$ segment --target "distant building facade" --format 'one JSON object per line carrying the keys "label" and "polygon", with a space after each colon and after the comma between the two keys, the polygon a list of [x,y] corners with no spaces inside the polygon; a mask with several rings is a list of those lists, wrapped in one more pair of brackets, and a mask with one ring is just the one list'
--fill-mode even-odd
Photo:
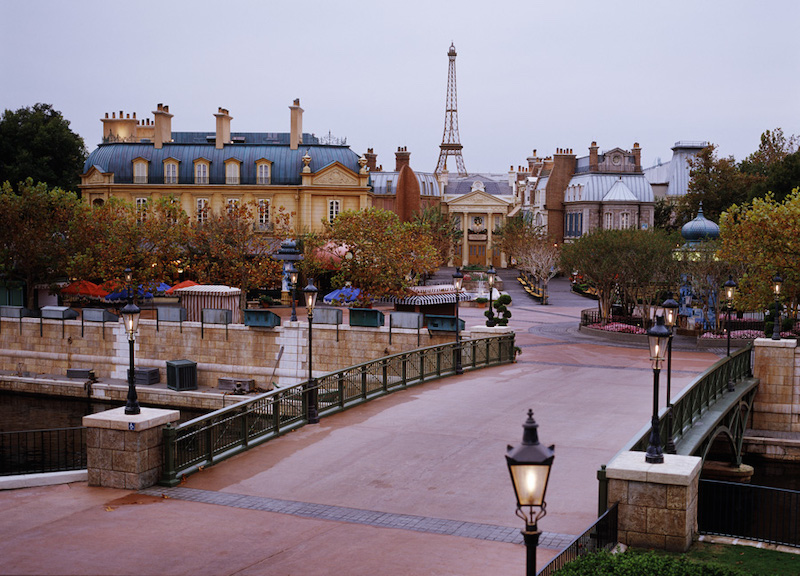
{"label": "distant building facade", "polygon": [[690,162],[701,150],[710,144],[705,141],[677,141],[672,148],[673,154],[671,160],[665,163],[659,161],[651,167],[644,169],[645,176],[651,184],[656,199],[665,198],[672,200],[687,195],[690,178]]}

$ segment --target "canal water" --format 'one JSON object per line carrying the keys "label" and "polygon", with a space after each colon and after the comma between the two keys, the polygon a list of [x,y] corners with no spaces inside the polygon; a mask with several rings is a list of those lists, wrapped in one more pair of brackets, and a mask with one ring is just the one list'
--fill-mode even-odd
{"label": "canal water", "polygon": [[[123,406],[120,402],[111,403],[75,398],[64,398],[23,394],[0,391],[0,432],[5,432],[74,427],[82,426],[82,416]],[[180,422],[186,421],[204,414],[209,411],[180,408],[181,417]]]}

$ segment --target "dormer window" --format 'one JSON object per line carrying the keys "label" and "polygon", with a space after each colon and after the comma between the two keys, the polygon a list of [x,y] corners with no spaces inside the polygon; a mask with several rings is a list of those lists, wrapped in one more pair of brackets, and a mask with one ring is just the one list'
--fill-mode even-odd
{"label": "dormer window", "polygon": [[173,160],[166,160],[164,163],[164,184],[178,184],[178,165],[177,161]]}
{"label": "dormer window", "polygon": [[238,160],[234,159],[230,159],[225,162],[226,184],[229,185],[236,185],[240,184],[240,164]]}
{"label": "dormer window", "polygon": [[195,160],[194,169],[194,183],[207,185],[209,182],[209,176],[210,166],[208,161],[202,160]]}
{"label": "dormer window", "polygon": [[262,185],[269,185],[271,182],[271,162],[264,160],[260,160],[256,162],[257,172],[257,184]]}
{"label": "dormer window", "polygon": [[133,161],[133,182],[136,184],[148,184],[148,162],[143,159],[138,159]]}

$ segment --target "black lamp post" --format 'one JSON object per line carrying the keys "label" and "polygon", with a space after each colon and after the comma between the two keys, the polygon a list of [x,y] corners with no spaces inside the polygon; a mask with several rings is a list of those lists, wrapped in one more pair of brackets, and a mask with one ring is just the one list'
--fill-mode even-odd
{"label": "black lamp post", "polygon": [[669,329],[665,326],[663,316],[658,316],[656,325],[650,328],[647,332],[650,349],[650,356],[653,368],[654,379],[653,388],[653,404],[652,425],[648,448],[646,454],[646,463],[663,463],[664,459],[661,444],[658,415],[659,378],[661,363],[663,362],[670,334]]}
{"label": "black lamp post", "polygon": [[488,280],[489,288],[489,317],[486,323],[487,326],[494,326],[493,298],[493,288],[495,281],[496,275],[496,271],[492,265],[487,271]]}
{"label": "black lamp post", "polygon": [[285,261],[285,269],[291,284],[291,289],[292,311],[290,321],[294,322],[297,321],[296,309],[295,294],[296,286],[298,279],[298,270],[294,266],[292,261]]}
{"label": "black lamp post", "polygon": [[319,422],[318,409],[318,397],[316,385],[312,373],[312,349],[313,339],[312,335],[313,317],[313,312],[317,298],[318,290],[313,283],[313,279],[309,278],[308,284],[304,289],[305,298],[308,317],[308,380],[306,385],[307,399],[307,420],[309,424],[314,424]]}
{"label": "black lamp post", "polygon": [[527,561],[526,576],[536,576],[536,550],[541,532],[538,529],[538,521],[546,515],[545,494],[554,457],[554,444],[546,448],[538,442],[538,425],[533,418],[533,411],[529,410],[527,419],[523,425],[523,442],[515,447],[508,445],[506,459],[517,501],[516,515],[525,521],[525,529],[522,533],[526,548]]}
{"label": "black lamp post", "polygon": [[732,275],[729,275],[729,279],[723,284],[726,301],[727,315],[726,325],[727,339],[727,356],[730,357],[730,344],[731,336],[730,319],[732,304],[737,286],[737,283],[733,280]]}
{"label": "black lamp post", "polygon": [[141,413],[134,381],[134,352],[135,334],[138,329],[138,325],[140,316],[140,308],[133,303],[133,292],[131,288],[132,276],[132,270],[129,268],[125,270],[125,279],[127,284],[128,300],[127,304],[122,308],[121,313],[126,333],[128,337],[129,345],[129,361],[127,402],[123,413],[130,415],[135,415]]}
{"label": "black lamp post", "polygon": [[775,297],[775,309],[772,340],[780,340],[781,323],[780,306],[779,298],[782,284],[782,278],[776,274],[773,279],[773,290]]}
{"label": "black lamp post", "polygon": [[281,242],[280,248],[272,257],[276,260],[282,261],[284,273],[287,275],[287,279],[292,285],[292,292],[290,297],[292,298],[292,312],[291,321],[297,321],[295,305],[294,291],[295,287],[295,281],[292,282],[291,269],[294,269],[293,262],[303,260],[303,254],[297,248],[295,241],[292,239],[287,239]]}
{"label": "black lamp post", "polygon": [[455,290],[455,305],[456,327],[456,342],[455,365],[455,374],[463,374],[460,332],[459,305],[460,294],[463,283],[463,274],[459,268],[458,267],[453,275],[453,282]]}
{"label": "black lamp post", "polygon": [[671,364],[672,344],[674,333],[674,327],[676,323],[679,304],[674,300],[671,292],[669,292],[667,300],[663,302],[662,306],[665,326],[669,329],[669,338],[667,348],[667,383],[666,394],[668,426],[668,435],[666,445],[666,451],[671,454],[676,454],[676,449],[673,437],[673,417],[671,399]]}

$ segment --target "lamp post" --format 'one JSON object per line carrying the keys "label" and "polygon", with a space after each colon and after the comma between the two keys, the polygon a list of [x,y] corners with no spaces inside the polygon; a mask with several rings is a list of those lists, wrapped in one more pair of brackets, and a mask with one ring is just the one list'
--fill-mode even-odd
{"label": "lamp post", "polygon": [[[287,239],[281,242],[280,248],[272,257],[276,260],[283,262],[283,270],[288,282],[292,283],[292,290],[294,290],[295,282],[291,280],[291,271],[294,267],[292,262],[303,260],[303,254],[297,249],[296,242],[292,239]],[[291,321],[297,321],[295,306],[294,291],[290,295],[292,302],[292,312]]]}
{"label": "lamp post", "polygon": [[455,305],[456,327],[456,342],[455,365],[455,374],[463,374],[460,332],[459,305],[460,294],[463,283],[463,274],[458,266],[453,276],[453,282],[455,290]]}
{"label": "lamp post", "polygon": [[730,317],[732,304],[737,286],[737,283],[733,280],[732,275],[729,275],[729,279],[723,285],[726,299],[727,317],[726,323],[727,341],[727,356],[730,357],[730,342],[731,338]]}
{"label": "lamp post", "polygon": [[489,288],[489,305],[490,303],[488,318],[486,324],[488,326],[494,326],[493,297],[493,288],[495,281],[496,275],[496,271],[492,265],[487,271],[488,280]]}
{"label": "lamp post", "polygon": [[546,448],[538,442],[538,425],[533,418],[533,411],[528,409],[528,416],[523,426],[523,442],[515,447],[508,445],[506,459],[517,501],[516,515],[525,521],[525,528],[522,533],[526,549],[526,576],[536,576],[536,550],[541,532],[538,529],[538,521],[546,515],[545,494],[554,457],[554,444]]}
{"label": "lamp post", "polygon": [[314,424],[319,422],[318,409],[318,397],[316,385],[312,373],[312,349],[313,339],[312,335],[313,317],[313,312],[317,298],[318,290],[313,283],[313,279],[309,278],[308,284],[304,289],[304,293],[308,318],[308,380],[306,385],[307,407],[307,420],[309,424]]}
{"label": "lamp post", "polygon": [[776,274],[773,279],[773,290],[775,297],[775,309],[772,340],[780,340],[781,320],[779,299],[782,283],[782,278]]}
{"label": "lamp post", "polygon": [[653,368],[654,379],[653,384],[653,404],[652,425],[648,448],[646,454],[646,463],[663,463],[664,459],[661,445],[658,414],[659,380],[660,368],[663,361],[667,344],[670,336],[670,332],[665,325],[663,316],[658,316],[656,325],[650,328],[647,332],[650,350],[650,356]]}
{"label": "lamp post", "polygon": [[667,348],[667,383],[666,394],[668,426],[668,435],[666,445],[666,451],[671,454],[676,454],[676,449],[673,437],[673,417],[671,399],[671,365],[672,345],[674,333],[674,327],[676,323],[679,304],[673,298],[672,292],[668,292],[667,298],[662,305],[665,326],[669,329],[669,338]]}
{"label": "lamp post", "polygon": [[129,345],[129,361],[127,402],[123,413],[130,415],[135,415],[141,413],[134,381],[134,352],[135,334],[138,329],[138,325],[140,316],[140,308],[133,303],[133,292],[131,288],[132,276],[132,270],[129,268],[125,270],[125,278],[127,285],[128,301],[121,311],[125,330],[128,337]]}
{"label": "lamp post", "polygon": [[291,316],[290,321],[295,322],[297,321],[296,308],[295,296],[296,284],[298,280],[298,270],[294,266],[292,261],[285,261],[285,269],[287,273],[291,286],[292,313]]}

